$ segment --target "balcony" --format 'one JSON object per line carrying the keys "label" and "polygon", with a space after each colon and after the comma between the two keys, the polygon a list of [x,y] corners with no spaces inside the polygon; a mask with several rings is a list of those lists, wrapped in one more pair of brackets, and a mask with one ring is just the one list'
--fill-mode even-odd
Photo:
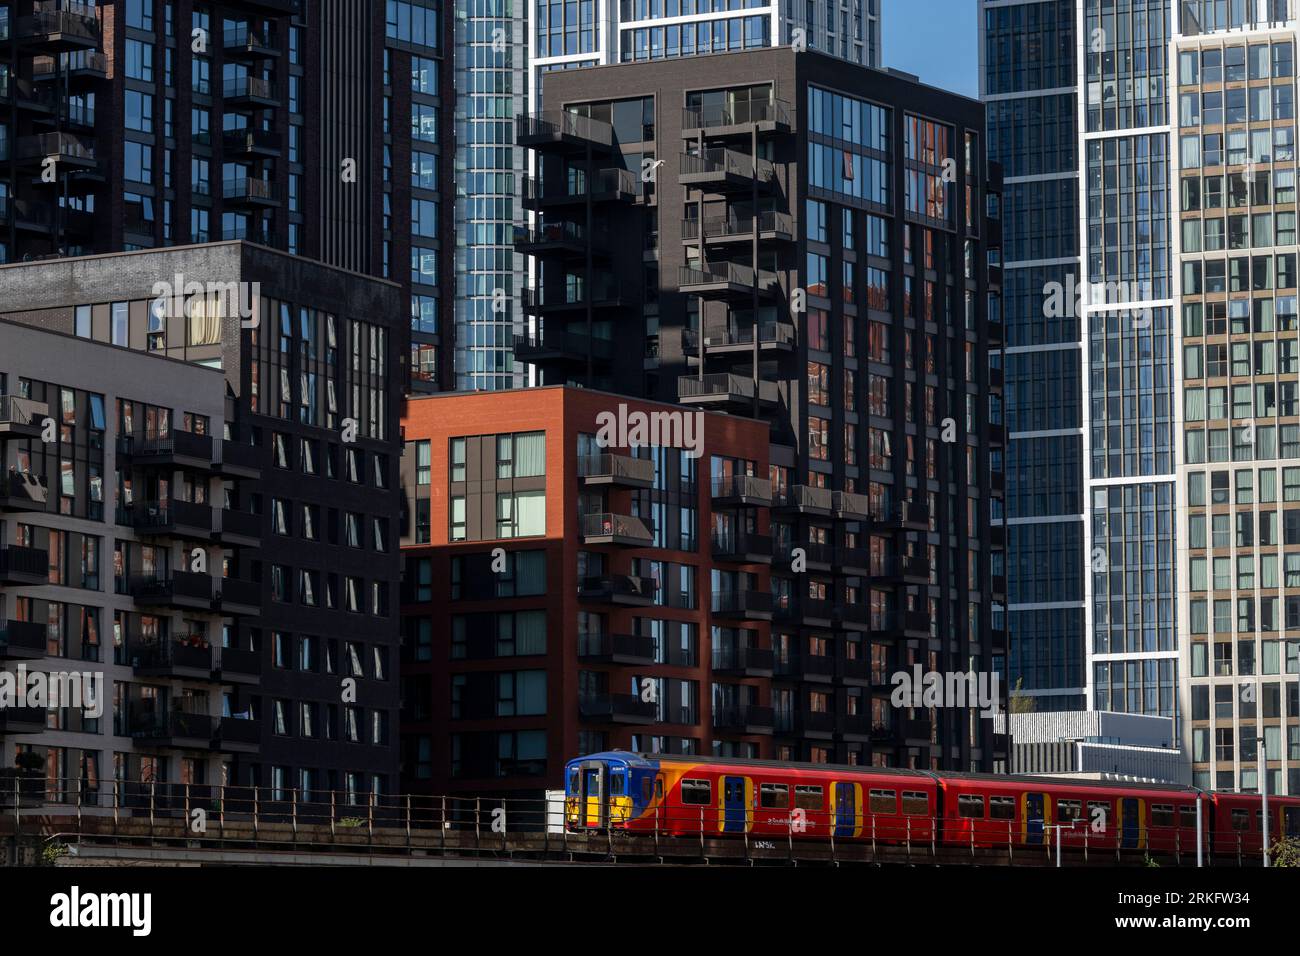
{"label": "balcony", "polygon": [[624,575],[607,575],[583,578],[579,584],[579,600],[593,603],[636,606],[648,606],[655,603],[658,587],[657,583],[653,578]]}
{"label": "balcony", "polygon": [[65,132],[50,132],[18,137],[15,154],[20,164],[30,167],[44,166],[48,163],[56,163],[61,170],[91,169],[97,165],[93,140]]}
{"label": "balcony", "polygon": [[0,512],[43,512],[47,510],[48,502],[48,489],[45,477],[28,472],[12,469],[0,476]]}
{"label": "balcony", "polygon": [[687,188],[695,187],[708,192],[750,192],[757,187],[767,187],[773,182],[775,170],[772,162],[728,148],[705,149],[701,154],[682,153],[679,158],[679,184]]}
{"label": "balcony", "polygon": [[928,584],[930,580],[930,561],[926,558],[903,556],[892,556],[885,559],[876,576],[884,581],[896,584],[914,584],[921,585]]}
{"label": "balcony", "polygon": [[55,90],[49,85],[18,77],[10,76],[6,85],[0,85],[0,101],[11,99],[15,107],[20,111],[41,114],[42,118],[51,116],[59,110],[59,100]]}
{"label": "balcony", "polygon": [[993,596],[1006,599],[1006,577],[1002,575],[993,575],[990,579],[990,590]]}
{"label": "balcony", "polygon": [[692,138],[702,135],[708,136],[749,135],[756,130],[759,134],[772,133],[786,133],[790,132],[789,107],[784,101],[775,100],[770,102],[737,102],[707,106],[687,107],[682,112],[682,137]]}
{"label": "balcony", "polygon": [[711,608],[714,617],[729,619],[757,621],[767,621],[772,619],[773,613],[772,597],[769,592],[745,589],[735,589],[712,593]]}
{"label": "balcony", "polygon": [[651,724],[656,721],[658,710],[656,703],[643,701],[638,696],[623,694],[583,696],[579,701],[580,718],[586,720],[622,724]]}
{"label": "balcony", "polygon": [[771,649],[743,646],[730,646],[722,645],[714,648],[712,658],[712,671],[715,676],[736,677],[772,677],[774,670],[774,653]]}
{"label": "balcony", "polygon": [[772,734],[775,724],[775,716],[773,708],[751,704],[717,708],[714,712],[712,722],[715,731],[745,734]]}
{"label": "balcony", "polygon": [[990,493],[996,497],[1002,497],[1005,493],[1005,489],[1006,481],[1004,472],[1000,472],[995,471],[989,473],[989,485]]}
{"label": "balcony", "polygon": [[928,531],[930,526],[928,505],[923,503],[903,502],[896,502],[887,511],[884,517],[879,519],[878,523],[883,529]]}
{"label": "balcony", "polygon": [[[827,543],[802,541],[788,541],[774,546],[773,559],[777,564],[792,568],[797,557],[802,560],[804,569],[816,571],[830,571],[835,563],[835,548]],[[802,552],[798,557],[796,551]]]}
{"label": "balcony", "polygon": [[794,727],[796,735],[807,738],[824,739],[829,739],[833,737],[836,729],[836,718],[834,713],[800,708],[794,712]]}
{"label": "balcony", "polygon": [[514,336],[514,353],[519,361],[533,364],[556,363],[567,363],[573,365],[585,365],[589,358],[599,362],[607,362],[612,359],[613,345],[611,340],[587,334],[585,330],[576,330],[542,328],[532,332]]}
{"label": "balcony", "polygon": [[210,505],[198,504],[182,501],[164,502],[139,502],[131,506],[117,509],[116,521],[118,525],[132,528],[139,537],[173,537],[189,540],[207,541],[213,537],[214,511]]}
{"label": "balcony", "polygon": [[[793,352],[796,343],[794,326],[788,323],[768,322],[756,326],[752,324],[738,324],[733,327],[706,327],[702,345],[706,355],[730,355],[752,353],[756,345],[760,353]],[[700,334],[691,328],[682,331],[682,347],[685,354],[698,357],[700,350]]]}
{"label": "balcony", "polygon": [[654,639],[648,636],[619,634],[579,634],[578,658],[586,662],[616,664],[647,665],[655,663],[655,650]]}
{"label": "balcony", "polygon": [[776,273],[761,269],[757,270],[748,265],[725,261],[705,264],[701,267],[680,266],[678,274],[678,291],[683,294],[696,295],[711,299],[736,299],[752,297],[756,290],[763,297],[774,296],[779,290],[779,278]]}
{"label": "balcony", "polygon": [[0,624],[0,659],[17,660],[32,660],[44,658],[47,654],[47,627],[41,623],[11,620]]}
{"label": "balcony", "polygon": [[715,560],[743,564],[770,564],[772,560],[772,540],[770,536],[740,531],[714,532],[712,536],[712,553]]}
{"label": "balcony", "polygon": [[1001,347],[1004,343],[1004,328],[1003,323],[999,320],[990,318],[986,322],[986,330],[989,347]]}
{"label": "balcony", "polygon": [[257,653],[243,648],[231,647],[220,647],[215,672],[219,682],[234,684],[260,684],[262,671],[261,660]]}
{"label": "balcony", "polygon": [[216,578],[217,591],[214,599],[218,610],[221,614],[231,616],[255,616],[261,613],[262,605],[260,583],[229,577]]}
{"label": "balcony", "polygon": [[793,219],[788,213],[764,211],[755,216],[729,216],[709,217],[702,220],[685,218],[681,222],[681,237],[684,243],[698,243],[701,239],[709,245],[721,245],[726,243],[751,241],[756,238],[761,242],[774,241],[788,242],[795,238]]}
{"label": "balcony", "polygon": [[278,91],[275,85],[268,80],[251,76],[228,78],[223,85],[223,97],[227,106],[254,108],[276,108],[279,104]]}
{"label": "balcony", "polygon": [[822,683],[831,683],[834,679],[836,668],[836,661],[834,657],[823,655],[797,654],[785,659],[776,661],[775,675],[782,679]]}
{"label": "balcony", "polygon": [[749,475],[726,475],[712,478],[711,489],[713,507],[765,507],[770,506],[772,499],[770,479]]}
{"label": "balcony", "polygon": [[864,548],[837,546],[835,550],[835,563],[837,572],[852,575],[866,575],[870,573],[870,552]]}
{"label": "balcony", "polygon": [[215,512],[216,522],[214,531],[216,540],[229,547],[240,547],[253,548],[260,547],[262,540],[261,517],[245,512],[226,509],[220,509]]}
{"label": "balcony", "polygon": [[56,9],[51,3],[37,3],[32,15],[17,17],[15,35],[20,45],[27,47],[38,47],[53,51],[92,49],[99,47],[102,39],[102,30],[93,7],[68,3],[64,9]]}
{"label": "balcony", "polygon": [[865,520],[871,516],[871,508],[870,499],[865,495],[841,491],[833,492],[832,509],[834,517],[846,520]]}
{"label": "balcony", "polygon": [[831,489],[800,485],[792,485],[774,499],[773,508],[781,511],[814,516],[829,517],[832,512],[834,501]]}
{"label": "balcony", "polygon": [[173,430],[167,437],[148,437],[140,435],[119,435],[117,442],[117,456],[130,459],[131,464],[137,467],[160,467],[166,469],[184,469],[205,472],[213,470],[213,440],[211,436]]}
{"label": "balcony", "polygon": [[129,647],[129,657],[135,676],[178,679],[196,681],[208,681],[213,678],[214,662],[213,650],[205,638],[182,637],[152,642],[132,643]]}
{"label": "balcony", "polygon": [[129,591],[138,606],[178,610],[191,610],[209,613],[213,610],[213,579],[209,574],[177,571],[170,574],[158,573],[133,576],[129,583]]}
{"label": "balcony", "polygon": [[991,524],[988,528],[988,544],[993,549],[1000,549],[1005,547],[1006,543],[1006,524]]}
{"label": "balcony", "polygon": [[49,552],[45,550],[16,546],[0,546],[0,586],[25,587],[41,587],[49,584]]}
{"label": "balcony", "polygon": [[608,273],[600,272],[589,282],[577,282],[570,286],[537,287],[527,287],[521,290],[520,301],[524,312],[528,314],[574,313],[585,312],[588,308],[597,309],[622,308],[638,300],[633,287],[628,283],[618,281]]}
{"label": "balcony", "polygon": [[590,251],[595,258],[607,259],[611,251],[610,236],[607,229],[599,225],[591,229],[577,222],[566,221],[541,224],[535,227],[515,226],[513,236],[513,242],[516,252],[525,255],[582,258]]}
{"label": "balcony", "polygon": [[219,445],[221,459],[213,463],[214,472],[227,477],[258,480],[262,477],[261,455],[260,450],[253,446],[229,440],[222,440]]}
{"label": "balcony", "polygon": [[222,137],[223,151],[228,158],[240,157],[245,158],[275,158],[281,154],[281,141],[279,136],[273,132],[255,129],[231,129],[223,132]]}
{"label": "balcony", "polygon": [[47,731],[47,714],[45,708],[35,707],[9,707],[0,709],[0,736],[20,734],[38,734]]}
{"label": "balcony", "polygon": [[836,675],[836,681],[847,685],[867,687],[872,685],[871,660],[865,657],[859,657],[851,658],[842,656],[837,658]]}
{"label": "balcony", "polygon": [[988,386],[990,390],[1001,393],[1004,386],[1004,374],[1002,368],[991,368],[988,369]]}
{"label": "balcony", "polygon": [[108,63],[106,54],[95,50],[87,49],[65,53],[61,56],[40,56],[33,58],[32,78],[38,82],[57,80],[62,73],[73,86],[101,81],[108,77]]}
{"label": "balcony", "polygon": [[223,181],[222,192],[223,198],[229,203],[248,207],[265,208],[272,208],[280,205],[278,185],[265,180],[251,177],[239,177]]}
{"label": "balcony", "polygon": [[213,745],[214,749],[227,753],[256,753],[260,750],[261,734],[261,722],[257,720],[231,717],[227,716],[222,718],[217,726],[216,735]]}
{"label": "balcony", "polygon": [[571,152],[583,152],[589,150],[608,152],[614,148],[613,127],[609,124],[565,110],[549,110],[534,114],[516,116],[516,142],[521,147],[537,149],[553,149]]}
{"label": "balcony", "polygon": [[916,741],[929,742],[931,738],[931,721],[927,718],[922,719],[907,719],[902,721],[901,730],[903,738],[908,741]]}
{"label": "balcony", "polygon": [[749,376],[726,373],[714,373],[701,376],[678,376],[678,398],[681,403],[705,408],[743,411],[753,406],[756,390],[760,405],[771,407],[778,405],[779,397],[777,382],[762,379],[757,383]]}
{"label": "balcony", "polygon": [[654,540],[653,534],[642,519],[633,516],[609,513],[583,515],[580,520],[580,534],[585,545],[615,545],[639,548],[652,547]]}
{"label": "balcony", "polygon": [[208,715],[176,711],[164,714],[148,711],[134,714],[130,723],[130,734],[139,745],[148,746],[193,749],[211,749],[217,731],[218,719]]}
{"label": "balcony", "polygon": [[41,439],[43,430],[43,422],[49,415],[48,404],[12,395],[0,395],[0,442],[15,439]]}
{"label": "balcony", "polygon": [[238,24],[223,30],[223,49],[229,58],[246,60],[278,57],[280,53],[278,41],[271,30],[254,28],[246,24]]}
{"label": "balcony", "polygon": [[23,200],[11,200],[7,202],[8,212],[16,231],[50,236],[54,231],[54,205],[43,201]]}
{"label": "balcony", "polygon": [[615,487],[637,489],[648,489],[654,486],[655,465],[653,460],[611,453],[580,458],[578,462],[578,474],[586,487]]}
{"label": "balcony", "polygon": [[616,168],[606,168],[573,182],[565,181],[562,188],[549,188],[541,179],[530,176],[522,177],[522,203],[525,208],[533,210],[567,206],[584,205],[589,200],[594,203],[618,201],[630,201],[641,198],[644,192],[640,182],[631,170]]}

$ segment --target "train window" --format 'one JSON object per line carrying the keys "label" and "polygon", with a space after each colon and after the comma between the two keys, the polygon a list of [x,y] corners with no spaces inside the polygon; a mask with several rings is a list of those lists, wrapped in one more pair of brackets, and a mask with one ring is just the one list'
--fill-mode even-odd
{"label": "train window", "polygon": [[1242,831],[1250,829],[1249,812],[1245,809],[1233,809],[1230,814],[1231,826],[1232,830],[1240,830]]}
{"label": "train window", "polygon": [[897,810],[897,796],[895,790],[871,789],[869,793],[869,808],[872,813],[896,814]]}
{"label": "train window", "polygon": [[711,782],[703,779],[683,779],[681,785],[682,804],[691,805],[711,805]]}
{"label": "train window", "polygon": [[580,788],[579,783],[579,771],[575,768],[569,771],[568,782],[568,792],[572,794],[577,794]]}
{"label": "train window", "polygon": [[929,815],[929,801],[927,793],[915,791],[904,791],[902,795],[902,812],[907,815]]}
{"label": "train window", "polygon": [[621,773],[613,773],[610,778],[610,796],[623,796],[625,792],[625,776]]}
{"label": "train window", "polygon": [[991,796],[989,800],[989,814],[991,819],[998,819],[1011,820],[1015,818],[1015,797]]}
{"label": "train window", "polygon": [[823,810],[823,788],[819,786],[797,786],[795,788],[795,807],[810,810]]}
{"label": "train window", "polygon": [[1109,825],[1112,807],[1110,801],[1100,801],[1094,800],[1088,802],[1088,822],[1091,824],[1098,824],[1103,828],[1101,832],[1105,832],[1104,828]]}
{"label": "train window", "polygon": [[656,798],[662,798],[664,795],[664,782],[662,777],[656,777],[654,785]]}
{"label": "train window", "polygon": [[1284,807],[1284,815],[1285,831],[1287,836],[1292,837],[1300,836],[1300,807]]}
{"label": "train window", "polygon": [[1082,801],[1073,799],[1067,800],[1062,799],[1057,801],[1057,815],[1059,820],[1063,822],[1069,822],[1080,818],[1082,814]]}
{"label": "train window", "polygon": [[787,785],[783,784],[763,783],[760,787],[760,806],[764,808],[777,809],[783,809],[789,807],[789,790]]}
{"label": "train window", "polygon": [[1172,805],[1157,805],[1153,804],[1151,807],[1151,825],[1159,827],[1172,827],[1175,825],[1174,820],[1174,809]]}
{"label": "train window", "polygon": [[647,776],[642,778],[642,801],[648,804],[651,798],[652,786],[652,780]]}
{"label": "train window", "polygon": [[984,797],[980,795],[958,795],[958,806],[960,817],[981,818],[985,817],[984,808]]}
{"label": "train window", "polygon": [[1179,807],[1180,823],[1180,827],[1196,830],[1197,815],[1195,805],[1185,805]]}

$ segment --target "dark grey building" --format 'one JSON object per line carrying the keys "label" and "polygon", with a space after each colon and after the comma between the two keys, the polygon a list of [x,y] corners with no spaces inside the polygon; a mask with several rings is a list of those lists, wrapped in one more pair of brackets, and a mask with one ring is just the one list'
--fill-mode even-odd
{"label": "dark grey building", "polygon": [[[253,676],[228,701],[227,713],[261,721],[251,749],[222,761],[229,783],[266,785],[285,798],[295,788],[303,801],[334,789],[358,800],[395,789],[397,693],[398,483],[405,315],[399,286],[241,242],[0,266],[6,320],[74,337],[54,383],[86,389],[106,376],[112,385],[99,391],[158,405],[104,407],[88,501],[102,504],[84,517],[104,539],[103,552],[115,561],[111,590],[134,601],[123,611],[171,618],[221,621],[219,662],[227,653],[246,662]],[[194,378],[217,378],[201,432],[187,412],[196,411],[183,384],[154,387],[140,358],[111,347],[178,360],[156,362],[157,369],[185,368]],[[5,355],[6,388],[57,408],[65,393],[37,394],[42,375],[23,371],[51,359],[47,351],[24,348]],[[163,780],[178,781],[178,761],[209,754],[220,734],[170,737],[169,759],[151,767]],[[52,482],[67,479],[66,455],[43,471],[50,489],[42,514],[67,512]],[[103,343],[103,354],[123,354],[124,362],[81,368],[79,338]],[[209,555],[205,577],[192,561],[197,549]],[[220,502],[221,512],[189,505]],[[107,573],[98,590],[110,591]]]}
{"label": "dark grey building", "polygon": [[[777,726],[774,757],[958,769],[991,768],[996,745],[990,722],[967,722],[965,711],[890,707],[889,675],[917,664],[934,671],[1004,671],[1006,651],[1001,392],[1000,167],[985,161],[983,105],[897,74],[784,48],[547,74],[543,113],[518,118],[518,141],[536,151],[540,171],[524,198],[541,215],[515,246],[533,257],[532,285],[522,296],[531,327],[515,346],[543,383],[571,383],[761,418],[770,424],[769,470],[757,475],[752,460],[714,467],[714,535],[740,530],[770,536]],[[754,583],[743,559],[708,582],[715,601],[725,601]],[[836,733],[836,711],[865,718],[862,734]],[[755,516],[756,493],[773,507],[770,528]]]}

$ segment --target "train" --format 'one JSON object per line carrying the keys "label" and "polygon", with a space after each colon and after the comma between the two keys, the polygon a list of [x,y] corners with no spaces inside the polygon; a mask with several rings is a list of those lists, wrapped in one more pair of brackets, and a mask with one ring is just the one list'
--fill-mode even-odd
{"label": "train", "polygon": [[[564,825],[570,832],[619,831],[671,837],[704,835],[762,840],[811,840],[992,849],[1027,847],[1128,851],[1154,856],[1196,854],[1198,825],[1203,852],[1213,858],[1258,859],[1263,849],[1262,807],[1259,795],[1205,791],[1180,785],[1030,776],[938,772],[869,766],[850,766],[609,751],[574,758],[565,765]],[[1269,845],[1285,837],[1300,837],[1300,797],[1269,797]]]}

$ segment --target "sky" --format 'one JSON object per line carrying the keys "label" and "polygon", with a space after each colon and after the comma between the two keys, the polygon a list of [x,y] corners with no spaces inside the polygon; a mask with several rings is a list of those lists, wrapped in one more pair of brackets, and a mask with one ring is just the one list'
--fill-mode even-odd
{"label": "sky", "polygon": [[978,98],[978,3],[974,0],[883,0],[882,21],[883,65],[918,75],[922,82],[974,98]]}

